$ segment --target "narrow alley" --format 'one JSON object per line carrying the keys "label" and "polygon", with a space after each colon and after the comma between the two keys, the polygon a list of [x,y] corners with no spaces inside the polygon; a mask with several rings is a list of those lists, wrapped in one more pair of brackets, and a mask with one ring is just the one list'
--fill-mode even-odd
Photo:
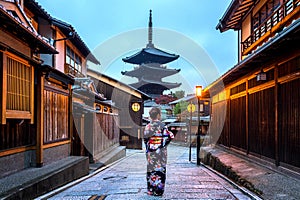
{"label": "narrow alley", "polygon": [[187,147],[171,144],[168,148],[168,161],[167,172],[166,189],[164,195],[161,197],[148,196],[146,186],[146,164],[145,155],[143,150],[127,150],[127,156],[114,164],[99,172],[95,171],[95,173],[81,182],[75,182],[38,198],[39,199],[107,199],[164,199],[250,199],[252,198],[242,192],[226,181],[203,166],[197,166],[195,159],[195,149],[192,149],[192,162],[189,162],[189,152]]}

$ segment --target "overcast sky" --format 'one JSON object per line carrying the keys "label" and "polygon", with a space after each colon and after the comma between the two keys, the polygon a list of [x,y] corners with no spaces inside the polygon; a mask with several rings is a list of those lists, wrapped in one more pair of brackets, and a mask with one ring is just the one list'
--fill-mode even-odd
{"label": "overcast sky", "polygon": [[[232,0],[122,0],[36,0],[51,16],[71,24],[96,57],[100,60],[101,66],[95,66],[102,72],[116,79],[123,79],[121,71],[128,71],[133,69],[133,65],[123,63],[122,58],[132,54],[138,50],[145,47],[147,43],[147,30],[149,15],[149,10],[152,9],[153,30],[153,42],[156,47],[166,51],[180,55],[180,59],[168,64],[168,68],[172,68],[181,69],[180,77],[167,79],[170,82],[182,82],[192,89],[194,85],[200,84],[206,86],[215,80],[231,68],[237,63],[237,33],[231,30],[221,34],[215,27]],[[125,79],[121,82],[125,82],[130,81]],[[127,42],[131,44],[122,44]]]}

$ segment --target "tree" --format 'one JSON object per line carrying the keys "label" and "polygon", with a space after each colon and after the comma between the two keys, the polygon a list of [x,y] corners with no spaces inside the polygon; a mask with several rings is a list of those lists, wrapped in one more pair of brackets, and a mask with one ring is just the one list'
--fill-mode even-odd
{"label": "tree", "polygon": [[159,97],[155,98],[155,102],[158,104],[168,104],[168,103],[176,100],[178,99],[170,95],[160,95]]}
{"label": "tree", "polygon": [[184,97],[185,95],[185,91],[181,90],[179,91],[175,91],[175,92],[174,96],[178,99],[180,99]]}
{"label": "tree", "polygon": [[187,107],[189,103],[185,101],[180,101],[180,102],[176,104],[173,110],[174,115],[180,114],[184,111],[187,110]]}

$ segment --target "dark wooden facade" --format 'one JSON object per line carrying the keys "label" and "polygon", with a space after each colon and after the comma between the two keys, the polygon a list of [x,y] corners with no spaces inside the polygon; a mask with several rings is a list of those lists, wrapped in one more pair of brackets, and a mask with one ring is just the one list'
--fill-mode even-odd
{"label": "dark wooden facade", "polygon": [[[299,100],[300,96],[299,90],[300,84],[299,74],[300,55],[278,66],[271,70],[275,74],[274,79],[261,83],[261,86],[256,86],[256,88],[245,88],[245,90],[241,91],[240,96],[230,96],[222,101],[214,102],[212,108],[213,119],[225,124],[220,138],[219,143],[229,147],[235,148],[262,158],[267,158],[274,162],[300,167],[300,159],[296,156],[299,152],[300,136],[300,124],[299,120],[300,106]],[[277,72],[286,70],[290,71],[284,75]],[[226,108],[225,118],[220,110]],[[298,68],[298,70],[290,70],[286,68]],[[249,83],[252,79],[244,81]]]}
{"label": "dark wooden facade", "polygon": [[[0,176],[4,176],[33,166],[41,167],[44,165],[70,156],[73,130],[72,115],[72,87],[74,80],[70,75],[65,74],[64,70],[67,54],[65,46],[71,47],[81,61],[80,66],[82,72],[85,72],[86,56],[91,53],[80,38],[70,25],[63,28],[49,15],[34,1],[29,0],[27,1],[1,1],[0,10],[0,78],[1,87],[0,92],[0,137]],[[74,31],[74,36],[71,41],[67,40],[66,29]],[[56,39],[62,39],[53,44],[47,38]],[[94,57],[92,55],[92,61],[96,62]]]}
{"label": "dark wooden facade", "polygon": [[[150,98],[150,97],[143,93],[129,86],[102,74],[88,68],[88,74],[94,81],[96,85],[98,91],[101,91],[106,97],[114,102],[116,107],[120,109],[119,114],[120,121],[119,125],[120,133],[120,145],[126,146],[127,148],[142,149],[142,139],[143,129],[142,125],[143,103],[144,100]],[[137,112],[133,111],[132,107],[133,103],[139,103],[140,108]]]}
{"label": "dark wooden facade", "polygon": [[[220,132],[218,143],[227,147],[238,150],[246,155],[253,155],[265,161],[269,161],[277,166],[288,167],[299,172],[300,166],[300,160],[299,156],[300,150],[300,123],[299,119],[300,111],[300,95],[299,91],[300,83],[300,63],[299,34],[300,28],[299,13],[300,1],[281,1],[277,9],[285,9],[290,4],[289,12],[285,13],[280,19],[281,28],[277,30],[275,24],[272,25],[273,34],[266,38],[258,38],[257,41],[262,39],[265,43],[254,42],[247,48],[256,49],[245,58],[242,57],[245,53],[245,49],[241,49],[241,59],[240,63],[223,75],[218,81],[210,85],[205,91],[210,93],[212,97],[212,114],[211,135]],[[269,1],[260,1],[253,6],[249,5],[249,15],[256,16],[255,11],[259,12]],[[223,16],[223,23],[231,20]],[[250,17],[245,16],[239,20],[245,19]],[[261,79],[260,74],[267,78]],[[276,15],[277,10],[273,10],[275,14],[270,16]],[[236,27],[239,29],[246,30],[242,27]],[[225,31],[225,27],[218,29]],[[244,26],[248,25],[244,20]],[[260,10],[257,6],[261,6]],[[242,42],[242,44],[248,40]]]}
{"label": "dark wooden facade", "polygon": [[98,93],[93,81],[89,78],[80,78],[76,79],[73,91],[73,134],[74,138],[72,144],[72,155],[83,156],[89,156],[90,162],[94,162],[102,157],[104,152],[109,149],[119,145],[119,139],[120,131],[118,126],[119,122],[119,110],[117,107],[106,101],[103,94]]}

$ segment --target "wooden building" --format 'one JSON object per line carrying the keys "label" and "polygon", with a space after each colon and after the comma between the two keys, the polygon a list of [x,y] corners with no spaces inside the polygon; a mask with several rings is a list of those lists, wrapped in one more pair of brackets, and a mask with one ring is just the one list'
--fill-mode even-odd
{"label": "wooden building", "polygon": [[299,45],[300,41],[300,0],[233,0],[216,27],[222,32],[232,29],[238,32],[239,56],[239,62],[216,81],[204,89],[212,98],[212,114],[211,135],[221,129],[221,135],[218,141],[219,144],[241,152],[246,156],[253,155],[280,168],[289,168],[299,172],[300,166],[300,117],[300,50]]}
{"label": "wooden building", "polygon": [[[44,143],[60,156],[55,156],[57,159],[71,155],[80,156],[88,156],[91,162],[93,162],[101,157],[104,151],[114,146],[119,146],[119,133],[118,129],[114,128],[118,122],[118,110],[113,106],[105,102],[106,98],[95,89],[94,83],[87,78],[87,61],[92,62],[97,65],[101,64],[94,56],[75,30],[73,26],[61,20],[56,19],[48,14],[34,1],[25,1],[25,4],[31,12],[28,11],[30,18],[35,19],[39,25],[37,28],[44,37],[48,38],[55,48],[60,53],[53,55],[41,55],[40,57],[43,61],[43,66],[51,66],[73,80],[73,86],[68,88],[69,92],[64,92],[62,88],[57,88],[57,84],[54,82],[45,81],[44,102]],[[64,130],[65,134],[61,136],[56,132]],[[59,111],[64,109],[64,114],[54,113]],[[58,101],[59,98],[64,98],[67,102]],[[45,77],[51,77],[51,73],[46,73]],[[97,108],[103,108],[101,111]],[[107,139],[106,135],[110,136]],[[51,158],[52,156],[46,156]]]}
{"label": "wooden building", "polygon": [[[42,167],[44,165],[70,156],[72,143],[72,86],[74,82],[74,77],[80,76],[86,72],[86,63],[87,59],[98,64],[99,63],[91,53],[72,26],[53,18],[33,0],[21,1],[1,0],[0,5],[0,57],[1,95],[0,120],[1,124],[0,135],[0,176],[4,176],[32,166]],[[88,169],[80,173],[87,173]]]}
{"label": "wooden building", "polygon": [[73,88],[73,117],[74,121],[73,128],[73,136],[72,155],[83,156],[89,156],[90,162],[92,163],[102,158],[105,152],[119,146],[119,137],[120,133],[118,125],[119,123],[119,109],[104,97],[104,95],[99,93],[92,79],[86,77],[84,78],[76,78]]}
{"label": "wooden building", "polygon": [[142,133],[143,135],[142,117],[144,109],[143,101],[151,98],[146,94],[130,86],[103,74],[91,69],[88,69],[88,75],[94,82],[98,91],[101,91],[107,99],[110,99],[113,104],[119,109],[119,121],[118,128],[119,126],[120,135],[119,139],[120,141],[120,145],[126,146],[127,148],[140,149],[142,148]]}
{"label": "wooden building", "polygon": [[[35,165],[40,166],[42,163],[40,138],[44,135],[40,131],[41,122],[39,118],[41,114],[41,104],[37,102],[43,93],[41,80],[44,80],[44,75],[38,55],[43,53],[48,54],[53,54],[58,53],[53,46],[48,43],[36,30],[25,14],[23,5],[18,4],[13,1],[0,1],[0,15],[1,19],[0,38],[0,57],[1,91],[0,97],[1,104],[0,121],[1,119],[0,140],[0,176],[4,176],[13,172]],[[66,87],[68,88],[70,79],[66,78]],[[59,79],[65,77],[58,73]],[[12,159],[16,162],[11,162]]]}

